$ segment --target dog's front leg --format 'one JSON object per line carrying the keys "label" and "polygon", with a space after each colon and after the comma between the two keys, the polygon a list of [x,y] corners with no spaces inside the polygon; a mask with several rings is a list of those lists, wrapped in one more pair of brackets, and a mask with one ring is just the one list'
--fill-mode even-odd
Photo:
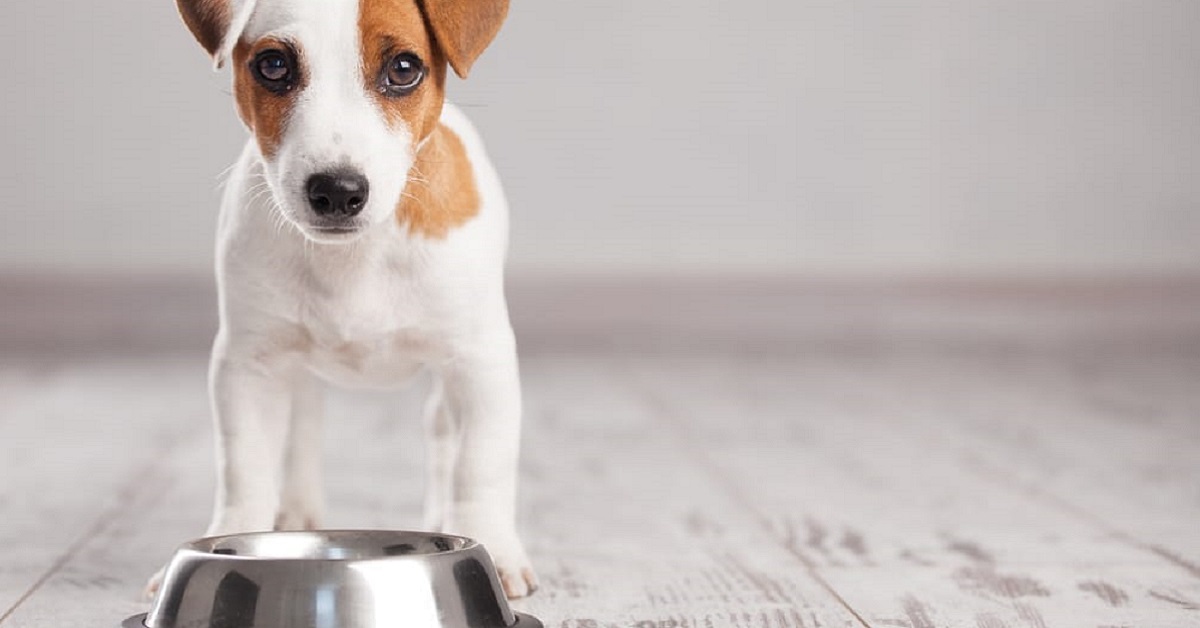
{"label": "dog's front leg", "polygon": [[[217,491],[213,514],[206,536],[273,529],[280,502],[282,462],[295,386],[294,369],[281,364],[269,365],[261,361],[232,358],[226,350],[223,337],[219,337],[213,353],[210,369],[210,393],[217,434]],[[150,597],[159,589],[165,573],[165,567],[152,576],[144,593]]]}
{"label": "dog's front leg", "polygon": [[515,515],[521,416],[521,398],[515,344],[509,331],[492,347],[456,357],[442,369],[443,401],[461,432],[450,481],[451,495],[443,516],[446,531],[476,538],[484,544],[494,559],[507,595],[513,598],[526,596],[537,588],[537,580],[516,530]]}
{"label": "dog's front leg", "polygon": [[324,496],[322,474],[322,425],[324,398],[321,385],[310,373],[298,374],[293,383],[290,424],[283,464],[283,475],[280,502],[274,525],[276,530],[312,530],[320,527],[324,511]]}
{"label": "dog's front leg", "polygon": [[425,408],[425,420],[427,460],[426,489],[424,520],[425,528],[431,530],[446,530],[447,512],[453,498],[453,482],[461,435],[461,429],[447,401],[442,373],[434,373],[432,387]]}
{"label": "dog's front leg", "polygon": [[293,399],[294,371],[290,366],[229,356],[219,342],[213,356],[210,375],[210,390],[217,432],[217,491],[212,519],[207,534],[211,536],[239,532],[272,530],[280,504],[282,464]]}

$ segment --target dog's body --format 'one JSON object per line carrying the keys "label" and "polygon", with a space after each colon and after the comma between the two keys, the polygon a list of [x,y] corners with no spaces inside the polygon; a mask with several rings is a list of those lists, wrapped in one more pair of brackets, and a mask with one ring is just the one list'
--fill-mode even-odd
{"label": "dog's body", "polygon": [[521,411],[516,352],[502,288],[509,216],[500,183],[472,126],[458,109],[442,102],[447,63],[462,76],[499,28],[508,4],[500,0],[178,0],[185,22],[218,63],[231,56],[238,111],[254,135],[233,169],[222,204],[217,245],[220,327],[212,355],[211,392],[220,445],[218,495],[209,534],[320,527],[323,504],[320,486],[320,380],[353,387],[395,387],[423,367],[433,372],[434,386],[426,411],[430,459],[425,513],[427,527],[479,538],[491,551],[507,593],[515,598],[530,593],[537,584],[515,528],[516,469]]}

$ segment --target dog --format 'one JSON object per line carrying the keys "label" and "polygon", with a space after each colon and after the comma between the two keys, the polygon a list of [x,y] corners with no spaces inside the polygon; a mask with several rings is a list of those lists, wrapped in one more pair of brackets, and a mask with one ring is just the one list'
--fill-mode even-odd
{"label": "dog", "polygon": [[[538,583],[515,526],[521,398],[516,347],[503,288],[503,266],[507,251],[508,208],[500,182],[469,119],[443,97],[449,70],[464,78],[497,33],[508,12],[508,0],[176,0],[183,21],[217,66],[232,65],[235,107],[251,136],[230,174],[222,200],[216,248],[220,324],[211,355],[210,392],[218,439],[218,489],[208,534],[319,528],[323,511],[320,475],[321,388],[325,382],[352,387],[394,388],[422,369],[432,372],[434,383],[425,410],[429,457],[425,515],[427,529],[475,537],[490,550],[506,595],[515,599],[535,591]],[[161,572],[148,586],[152,593],[161,581]]]}

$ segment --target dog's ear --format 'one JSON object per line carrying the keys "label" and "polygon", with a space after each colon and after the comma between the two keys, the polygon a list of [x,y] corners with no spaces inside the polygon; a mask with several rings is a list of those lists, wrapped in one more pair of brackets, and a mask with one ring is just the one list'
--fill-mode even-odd
{"label": "dog's ear", "polygon": [[246,25],[254,8],[255,0],[176,0],[179,11],[185,23],[202,47],[212,56],[215,68],[220,68],[229,56]]}
{"label": "dog's ear", "polygon": [[499,30],[508,12],[509,0],[419,0],[428,24],[433,32],[434,38],[457,75],[465,79],[473,63],[494,38]]}

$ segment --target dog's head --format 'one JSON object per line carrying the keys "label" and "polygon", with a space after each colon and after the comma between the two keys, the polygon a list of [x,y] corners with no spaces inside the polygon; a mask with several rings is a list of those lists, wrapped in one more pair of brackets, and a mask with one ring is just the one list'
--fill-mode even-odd
{"label": "dog's head", "polygon": [[397,209],[409,177],[420,178],[422,173],[411,171],[417,151],[437,126],[443,103],[447,64],[462,78],[496,34],[507,13],[508,0],[177,0],[184,21],[218,67],[231,60],[237,112],[255,137],[265,165],[266,180],[284,216],[312,240],[326,242],[351,241],[366,228],[389,219]]}

